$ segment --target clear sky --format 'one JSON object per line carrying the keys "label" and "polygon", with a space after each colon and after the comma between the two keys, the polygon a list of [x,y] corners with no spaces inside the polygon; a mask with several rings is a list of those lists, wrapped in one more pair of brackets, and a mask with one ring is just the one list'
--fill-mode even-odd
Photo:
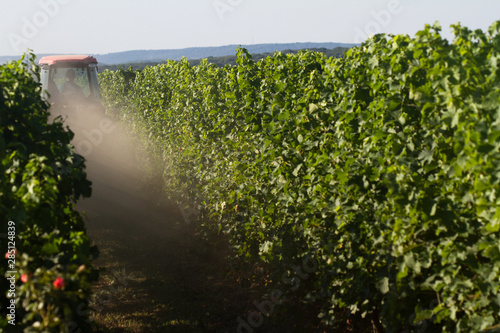
{"label": "clear sky", "polygon": [[19,55],[29,48],[38,53],[74,53],[97,54],[142,49],[176,49],[189,47],[292,42],[334,42],[357,43],[373,33],[384,32],[398,34],[403,33],[412,35],[423,28],[426,23],[440,22],[446,37],[451,37],[449,25],[459,22],[472,29],[487,29],[489,25],[500,18],[500,0],[188,0],[0,0],[0,55]]}

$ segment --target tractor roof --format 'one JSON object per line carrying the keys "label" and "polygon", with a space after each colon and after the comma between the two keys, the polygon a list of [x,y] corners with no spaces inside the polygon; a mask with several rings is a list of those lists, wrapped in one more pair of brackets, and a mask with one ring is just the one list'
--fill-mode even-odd
{"label": "tractor roof", "polygon": [[51,65],[58,63],[74,62],[79,62],[88,64],[89,63],[93,63],[97,64],[97,60],[93,56],[87,55],[55,55],[51,56],[46,56],[41,58],[39,62],[39,66],[40,65],[44,64]]}

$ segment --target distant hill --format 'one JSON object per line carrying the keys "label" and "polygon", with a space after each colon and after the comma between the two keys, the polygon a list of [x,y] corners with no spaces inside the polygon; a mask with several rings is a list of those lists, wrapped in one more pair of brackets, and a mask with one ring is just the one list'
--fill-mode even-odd
{"label": "distant hill", "polygon": [[[153,66],[158,64],[165,63],[165,60],[161,61],[130,63],[111,65],[100,65],[99,69],[101,72],[107,69],[113,71],[117,70],[120,68],[126,69],[130,68],[133,70],[141,70],[149,66]],[[214,57],[210,56],[205,58],[209,63],[213,63],[221,67],[228,65],[236,65],[236,55],[226,55],[228,56]],[[338,58],[342,57],[349,48],[343,47],[337,47],[333,49],[319,48],[312,48],[308,50],[324,53],[328,57],[333,57]],[[267,52],[265,53],[251,53],[253,60],[257,61],[265,58],[273,54],[275,52]],[[200,64],[201,59],[191,59],[187,61],[192,65],[195,66]],[[282,50],[282,54],[296,53],[301,50]]]}
{"label": "distant hill", "polygon": [[[309,50],[324,53],[328,57],[333,57],[338,58],[343,57],[344,53],[350,48],[344,47],[336,47],[332,49],[322,48],[306,48]],[[221,67],[225,65],[236,65],[236,61],[237,57],[234,55],[227,55],[229,56],[215,57],[208,57],[206,58],[209,63],[214,63]],[[254,53],[250,52],[253,60],[257,61],[265,58],[273,54],[275,51],[271,52],[261,53]],[[295,50],[289,49],[279,51],[284,54],[296,53],[304,49]],[[197,59],[195,60],[189,60],[190,65],[198,65],[202,59]]]}
{"label": "distant hill", "polygon": [[[151,62],[162,62],[167,59],[174,60],[179,60],[185,56],[188,60],[195,59],[199,59],[211,57],[215,57],[234,56],[236,48],[240,45],[236,45],[230,45],[215,47],[196,47],[180,49],[160,50],[138,50],[104,54],[94,54],[101,65],[112,65],[132,63]],[[271,53],[276,51],[325,48],[323,49],[333,49],[337,47],[342,47],[349,48],[355,46],[355,44],[336,43],[275,43],[271,44],[241,45],[245,48],[252,54],[256,54]],[[0,63],[19,59],[19,56],[0,56]],[[47,54],[38,54],[39,59]]]}

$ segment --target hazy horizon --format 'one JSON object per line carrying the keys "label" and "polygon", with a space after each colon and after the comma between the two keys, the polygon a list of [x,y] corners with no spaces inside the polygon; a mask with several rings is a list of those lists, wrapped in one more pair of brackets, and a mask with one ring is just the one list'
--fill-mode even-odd
{"label": "hazy horizon", "polygon": [[[232,46],[249,46],[270,45],[277,44],[275,45],[296,44],[343,44],[347,45],[352,43],[321,42],[316,42],[298,41],[300,42],[284,43],[271,43],[245,44],[231,44],[208,46],[200,46],[184,47],[172,49],[135,49],[119,51],[104,53],[59,53],[50,52],[42,53],[35,53],[41,55],[54,55],[61,54],[59,55],[70,54],[88,54],[97,56],[98,55],[103,56],[107,55],[131,52],[168,51],[179,51],[193,49],[218,48],[222,48]],[[0,55],[0,57],[19,57],[23,54],[9,55]]]}

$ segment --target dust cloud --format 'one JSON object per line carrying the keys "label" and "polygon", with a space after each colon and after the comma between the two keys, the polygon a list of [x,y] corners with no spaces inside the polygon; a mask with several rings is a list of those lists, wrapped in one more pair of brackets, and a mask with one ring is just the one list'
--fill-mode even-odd
{"label": "dust cloud", "polygon": [[[194,332],[207,331],[203,327],[212,327],[211,331],[226,331],[233,327],[238,313],[245,313],[245,305],[250,302],[250,294],[233,275],[228,273],[233,265],[231,259],[235,254],[229,248],[227,238],[220,236],[200,237],[195,223],[186,223],[178,207],[163,196],[161,177],[152,180],[149,175],[162,172],[152,167],[151,159],[144,153],[123,124],[90,107],[53,110],[54,117],[57,111],[63,116],[64,122],[75,134],[73,141],[76,151],[86,158],[86,172],[92,184],[92,197],[78,201],[77,209],[85,214],[87,234],[100,251],[99,258],[92,263],[100,272],[99,280],[94,285],[94,291],[90,303],[92,309],[91,320],[114,331],[147,332],[161,332],[180,329],[184,332]],[[177,323],[167,327],[165,323]]]}
{"label": "dust cloud", "polygon": [[90,198],[81,199],[77,204],[76,209],[84,214],[88,228],[92,231],[105,229],[126,229],[130,230],[132,240],[136,232],[158,235],[158,232],[164,233],[169,230],[173,223],[178,223],[179,213],[176,207],[168,204],[162,194],[160,181],[152,182],[149,175],[153,173],[151,159],[142,151],[134,138],[124,124],[109,116],[105,115],[103,110],[92,105],[77,105],[56,109],[51,112],[54,117],[61,115],[64,125],[69,127],[75,134],[72,143],[77,153],[83,156],[86,160],[86,171],[88,179],[92,182],[92,194]]}

